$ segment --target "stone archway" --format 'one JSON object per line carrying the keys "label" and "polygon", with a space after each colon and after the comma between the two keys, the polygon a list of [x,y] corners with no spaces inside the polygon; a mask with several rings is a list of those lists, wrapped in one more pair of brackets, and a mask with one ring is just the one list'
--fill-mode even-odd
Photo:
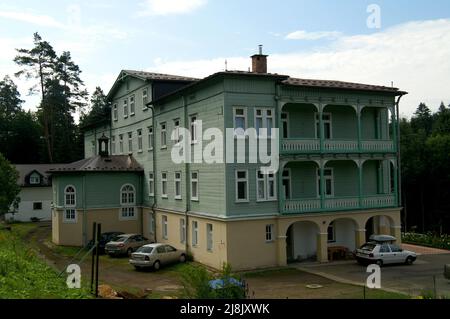
{"label": "stone archway", "polygon": [[369,241],[370,236],[375,235],[389,235],[396,236],[394,228],[396,225],[393,219],[389,216],[379,215],[368,218],[365,224],[366,234],[366,241]]}
{"label": "stone archway", "polygon": [[320,233],[320,229],[318,225],[311,221],[300,221],[292,224],[288,227],[286,235],[286,248],[287,262],[317,261],[318,257],[318,236]]}

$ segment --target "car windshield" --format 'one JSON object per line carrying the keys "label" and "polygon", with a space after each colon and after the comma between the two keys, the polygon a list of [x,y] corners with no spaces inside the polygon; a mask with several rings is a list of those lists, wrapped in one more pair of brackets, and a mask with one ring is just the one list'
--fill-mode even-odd
{"label": "car windshield", "polygon": [[118,242],[124,242],[130,237],[121,236],[119,237],[117,237],[113,239],[113,241]]}
{"label": "car windshield", "polygon": [[149,254],[153,251],[153,247],[141,247],[136,251],[139,253],[145,253]]}
{"label": "car windshield", "polygon": [[369,251],[373,251],[376,246],[376,244],[368,243],[367,243],[361,247],[361,250]]}

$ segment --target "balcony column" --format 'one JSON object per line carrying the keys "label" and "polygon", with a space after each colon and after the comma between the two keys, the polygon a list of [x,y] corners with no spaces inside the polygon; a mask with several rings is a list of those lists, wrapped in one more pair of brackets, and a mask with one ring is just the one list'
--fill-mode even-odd
{"label": "balcony column", "polygon": [[399,202],[398,185],[398,163],[396,159],[393,166],[394,166],[394,187],[395,203],[399,206],[401,206],[401,203]]}
{"label": "balcony column", "polygon": [[357,164],[358,166],[358,188],[359,206],[361,208],[363,208],[363,166],[364,162],[362,160],[358,160]]}
{"label": "balcony column", "polygon": [[277,237],[277,243],[276,241],[277,247],[277,264],[279,267],[283,267],[287,266],[287,259],[286,244],[287,236],[285,235],[281,235]]}
{"label": "balcony column", "polygon": [[362,152],[362,136],[361,117],[361,105],[358,104],[356,108],[357,122],[357,127],[358,133],[357,131],[358,145],[358,151],[361,152]]}
{"label": "balcony column", "polygon": [[356,248],[360,248],[361,246],[365,244],[366,240],[366,229],[358,229],[356,230],[355,231],[355,242]]}
{"label": "balcony column", "polygon": [[324,149],[324,134],[323,115],[323,107],[324,107],[322,103],[320,103],[316,106],[318,106],[319,126],[319,130],[320,148],[320,152],[323,153]]}
{"label": "balcony column", "polygon": [[397,144],[397,125],[395,108],[394,106],[388,108],[391,110],[391,115],[392,131],[392,135],[393,139],[394,149],[397,153],[398,149]]}
{"label": "balcony column", "polygon": [[325,263],[329,262],[328,257],[328,233],[318,233],[317,236],[317,261],[321,263]]}
{"label": "balcony column", "polygon": [[322,210],[325,209],[325,187],[324,172],[325,162],[322,160],[321,159],[319,168],[320,178],[319,182],[320,184],[320,196],[321,208]]}

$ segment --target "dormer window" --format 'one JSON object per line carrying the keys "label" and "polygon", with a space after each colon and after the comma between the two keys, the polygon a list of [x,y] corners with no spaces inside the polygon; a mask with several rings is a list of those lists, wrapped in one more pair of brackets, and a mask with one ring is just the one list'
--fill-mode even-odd
{"label": "dormer window", "polygon": [[30,184],[33,185],[39,185],[41,183],[41,179],[39,175],[38,174],[34,174],[30,176]]}

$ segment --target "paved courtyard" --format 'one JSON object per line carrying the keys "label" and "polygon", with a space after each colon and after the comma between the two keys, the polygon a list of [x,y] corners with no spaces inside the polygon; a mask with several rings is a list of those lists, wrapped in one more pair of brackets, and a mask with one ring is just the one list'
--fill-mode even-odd
{"label": "paved courtyard", "polygon": [[[445,295],[450,297],[450,281],[444,278],[443,273],[445,264],[450,264],[450,251],[436,249],[404,244],[404,248],[418,253],[418,260],[412,265],[386,265],[381,270],[381,284],[383,289],[403,292],[412,295],[419,295],[425,291],[432,292],[436,289],[437,295]],[[296,264],[295,267],[299,269],[345,283],[350,283],[362,285],[366,282],[369,273],[366,273],[366,267],[359,265],[354,261],[344,261],[327,264]]]}

